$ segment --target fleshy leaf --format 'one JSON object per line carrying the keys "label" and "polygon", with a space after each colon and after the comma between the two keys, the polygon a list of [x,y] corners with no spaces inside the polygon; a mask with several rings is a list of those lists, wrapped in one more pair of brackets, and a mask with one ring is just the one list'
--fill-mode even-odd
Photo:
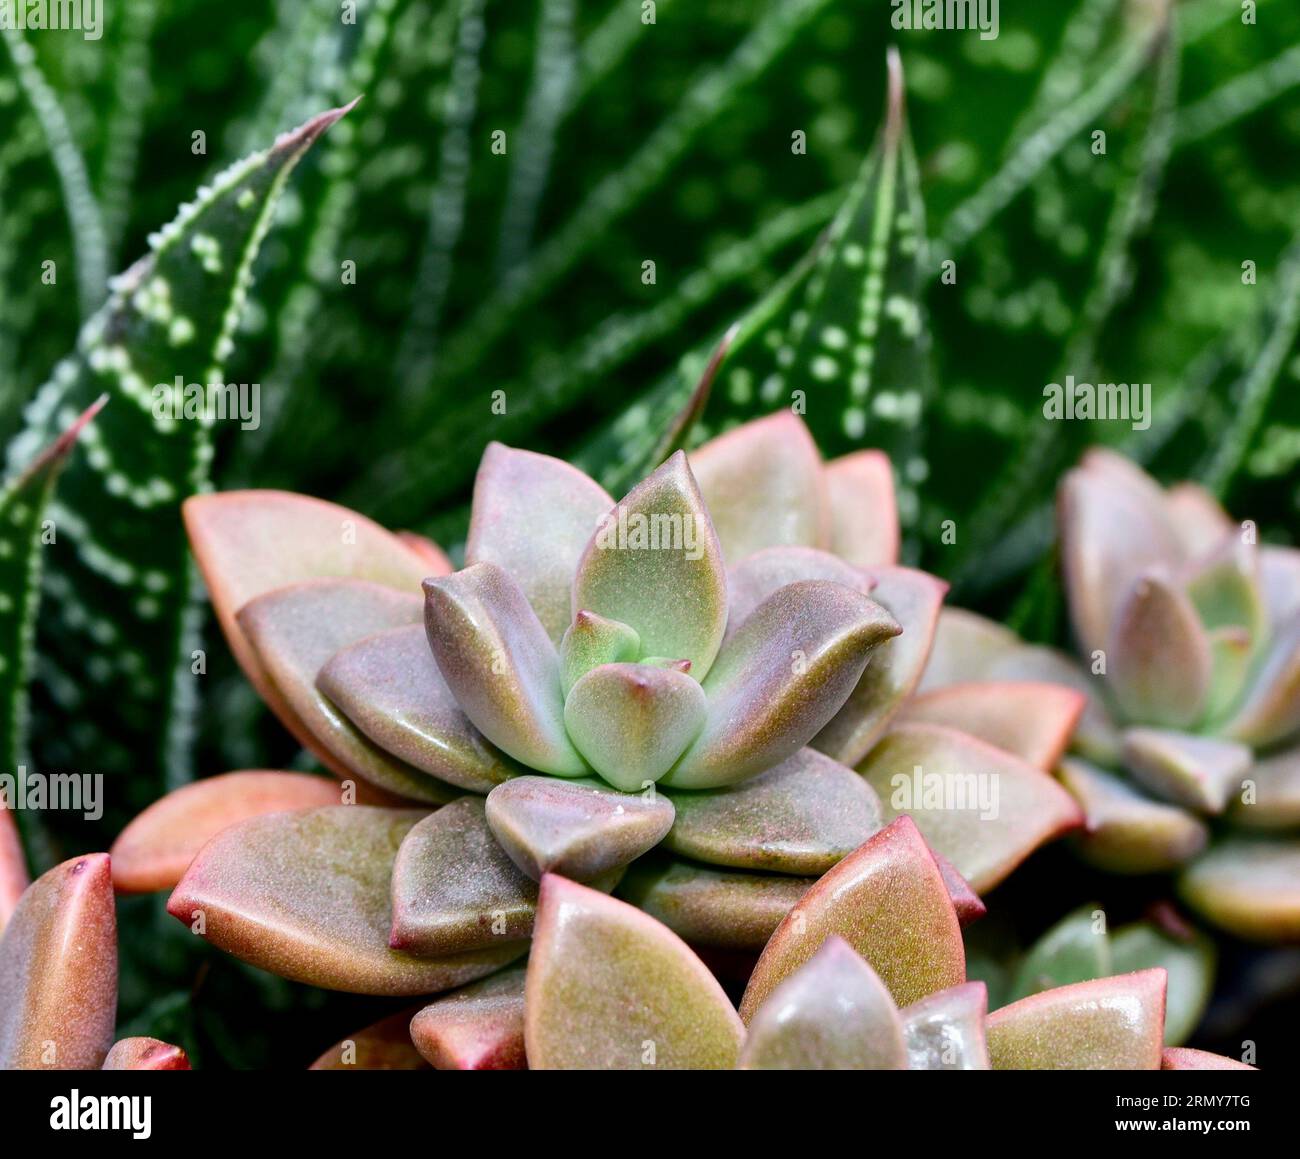
{"label": "fleshy leaf", "polygon": [[1165,513],[1162,494],[1148,478],[1142,486],[1133,477],[1137,468],[1118,474],[1103,467],[1099,457],[1090,455],[1084,466],[1067,473],[1057,498],[1063,568],[1074,628],[1081,650],[1087,655],[1110,648],[1121,602],[1143,572],[1153,566],[1178,564],[1182,550]]}
{"label": "fleshy leaf", "polygon": [[62,862],[37,879],[25,892],[0,941],[0,1069],[98,1069],[112,1046],[116,1012],[118,959],[110,860],[108,854],[92,854]]}
{"label": "fleshy leaf", "polygon": [[1171,486],[1164,495],[1166,513],[1187,557],[1196,558],[1210,551],[1233,527],[1232,521],[1212,494],[1198,484],[1183,482]]}
{"label": "fleshy leaf", "polygon": [[481,562],[445,578],[426,580],[425,622],[428,639],[447,686],[468,718],[493,744],[528,767],[559,776],[579,776],[588,770],[565,733],[558,658],[554,647],[519,585],[497,564]]}
{"label": "fleshy leaf", "polygon": [[706,715],[705,695],[700,684],[688,674],[666,667],[622,663],[606,664],[590,670],[576,682],[565,700],[564,718],[569,737],[588,764],[610,784],[625,792],[638,792],[663,777],[702,730]]}
{"label": "fleshy leaf", "polygon": [[325,988],[380,995],[427,994],[461,985],[491,973],[526,952],[526,944],[514,942],[484,950],[438,958],[420,958],[389,948],[392,913],[390,890],[394,859],[405,836],[424,814],[414,811],[352,805],[257,817],[223,830],[202,849],[169,899],[167,911],[219,948],[251,964],[291,980]]}
{"label": "fleshy leaf", "polygon": [[403,838],[392,869],[392,926],[387,943],[394,948],[422,956],[448,955],[486,949],[529,937],[536,909],[537,885],[514,864],[494,837],[487,821],[484,799],[467,796],[420,820]]}
{"label": "fleshy leaf", "polygon": [[149,1037],[135,1037],[120,1040],[113,1045],[103,1063],[102,1070],[184,1071],[191,1070],[187,1054],[180,1047]]}
{"label": "fleshy leaf", "polygon": [[956,730],[929,724],[898,724],[872,751],[859,769],[880,796],[887,820],[904,813],[911,816],[934,849],[950,860],[980,895],[997,885],[1037,847],[1081,824],[1080,808],[1050,776],[1003,751]]}
{"label": "fleshy leaf", "polygon": [[765,418],[754,420],[715,438],[690,454],[690,463],[715,526],[725,559],[733,566],[758,550],[775,547],[827,547],[830,541],[830,502],[821,456],[804,422],[787,408]]}
{"label": "fleshy leaf", "polygon": [[1082,695],[1086,702],[1082,716],[1077,721],[1071,741],[1071,748],[1086,758],[1105,764],[1117,764],[1120,758],[1121,742],[1119,730],[1103,701],[1105,675],[1091,675],[1065,653],[1049,647],[1021,645],[994,658],[980,679],[992,682],[1007,681],[1047,682],[1062,685]]}
{"label": "fleshy leaf", "polygon": [[1172,869],[1195,857],[1207,845],[1208,829],[1199,818],[1178,807],[1152,800],[1118,777],[1080,760],[1068,757],[1059,765],[1056,775],[1082,808],[1084,815],[1083,831],[1075,838],[1086,861],[1114,873],[1151,873]]}
{"label": "fleshy leaf", "polygon": [[517,581],[552,640],[558,643],[571,619],[571,589],[578,564],[596,526],[615,503],[606,491],[576,468],[558,459],[492,442],[484,452],[475,481],[471,522],[465,552],[466,565],[487,561],[501,566]]}
{"label": "fleshy leaf", "polygon": [[1212,940],[1191,927],[1180,924],[1180,928],[1166,928],[1154,921],[1142,921],[1116,929],[1111,939],[1114,970],[1125,973],[1155,967],[1165,968],[1168,978],[1164,1041],[1168,1045],[1177,1046],[1188,1039],[1196,1029],[1209,1002],[1214,985],[1216,948]]}
{"label": "fleshy leaf", "polygon": [[410,1012],[402,1012],[383,1019],[354,1033],[329,1048],[310,1065],[309,1070],[427,1070],[430,1066],[414,1046],[409,1032]]}
{"label": "fleshy leaf", "polygon": [[339,784],[333,780],[303,773],[268,771],[240,771],[196,781],[168,794],[143,811],[120,834],[111,849],[114,889],[123,893],[146,892],[174,888],[204,844],[227,827],[251,817],[289,810],[317,808],[342,803]]}
{"label": "fleshy leaf", "polygon": [[1179,894],[1196,912],[1220,928],[1251,941],[1274,943],[1300,940],[1300,839],[1228,835],[1221,839],[1184,871],[1179,881]]}
{"label": "fleshy leaf", "polygon": [[22,895],[30,883],[25,857],[19,833],[10,809],[0,803],[0,934],[2,934]]}
{"label": "fleshy leaf", "polygon": [[580,677],[598,665],[634,661],[639,657],[641,645],[639,635],[629,626],[585,610],[579,610],[563,636],[559,648],[563,691],[566,696]]}
{"label": "fleshy leaf", "polygon": [[751,1017],[739,1064],[743,1070],[905,1070],[907,1056],[901,1019],[888,989],[873,969],[840,937],[831,935],[807,962],[776,986]]}
{"label": "fleshy leaf", "polygon": [[727,642],[704,686],[709,702],[705,728],[662,783],[684,789],[712,788],[742,780],[784,761],[815,736],[842,705],[858,681],[873,649],[901,631],[892,616],[872,600],[837,583],[807,580],[781,588],[756,609]]}
{"label": "fleshy leaf", "polygon": [[926,668],[947,584],[923,572],[904,568],[878,568],[871,573],[878,583],[872,597],[900,623],[903,633],[879,646],[848,699],[813,742],[814,747],[846,765],[857,765],[882,735],[920,681]]}
{"label": "fleshy leaf", "polygon": [[828,552],[808,547],[772,547],[752,554],[731,568],[729,575],[730,612],[728,624],[728,636],[732,635],[757,607],[783,586],[803,580],[823,580],[839,583],[865,595],[871,595],[877,584],[875,579],[865,571]]}
{"label": "fleshy leaf", "polygon": [[215,613],[237,660],[262,697],[285,718],[287,705],[264,671],[235,616],[250,601],[276,589],[315,579],[359,579],[418,596],[422,580],[432,573],[429,561],[393,534],[357,512],[315,498],[282,491],[250,490],[192,496],[181,506],[186,529]]}
{"label": "fleshy leaf", "polygon": [[356,776],[400,795],[436,803],[454,798],[455,790],[379,749],[346,718],[318,689],[315,682],[322,668],[336,652],[371,634],[420,621],[419,596],[365,581],[320,579],[278,588],[254,599],[238,611],[237,622],[259,663],[287,705],[289,715],[281,714],[282,722],[331,769],[343,777]]}
{"label": "fleshy leaf", "polygon": [[858,451],[832,461],[824,468],[831,515],[830,549],[837,555],[860,568],[897,565],[900,547],[900,532],[892,469],[888,456],[880,451]]}
{"label": "fleshy leaf", "polygon": [[819,876],[854,850],[882,826],[880,800],[855,772],[806,747],[771,769],[737,785],[711,790],[671,794],[678,813],[664,844],[683,857],[723,866],[796,875]]}
{"label": "fleshy leaf", "polygon": [[[128,770],[135,784],[174,785],[189,779],[194,734],[193,651],[202,647],[199,616],[191,599],[193,569],[179,513],[184,498],[206,488],[213,449],[212,426],[236,427],[258,395],[234,388],[226,379],[257,259],[290,174],[303,155],[348,109],[323,112],[209,179],[165,227],[150,236],[149,251],[111,282],[108,302],[81,330],[75,355],[61,362],[27,413],[32,424],[18,442],[43,443],[102,393],[111,399],[86,440],[87,453],[69,461],[50,511],[59,528],[60,551],[49,553],[49,590],[59,590],[66,614],[41,621],[39,650],[74,695],[61,697],[62,719],[77,718],[79,727],[60,738],[60,757],[69,767]],[[224,385],[204,398],[207,413],[195,415],[190,384]],[[113,664],[104,665],[103,625],[114,627]],[[155,386],[186,384],[184,404],[173,394],[164,401]],[[266,558],[285,559],[288,541],[273,542]],[[242,525],[238,535],[251,541],[252,526]]]}
{"label": "fleshy leaf", "polygon": [[762,949],[786,915],[814,883],[813,879],[716,869],[690,862],[648,857],[634,864],[619,887],[618,894],[660,921],[692,945],[755,952]]}
{"label": "fleshy leaf", "polygon": [[1300,729],[1300,615],[1295,615],[1277,631],[1270,647],[1248,685],[1241,704],[1229,722],[1219,732],[1228,737],[1258,747],[1276,744],[1290,737]]}
{"label": "fleshy leaf", "polygon": [[739,1053],[744,1030],[729,1000],[712,974],[681,940],[667,928],[631,906],[552,874],[542,880],[537,922],[527,970],[525,1036],[528,1065],[534,1069],[733,1069]]}
{"label": "fleshy leaf", "polygon": [[727,623],[727,589],[725,565],[711,519],[684,453],[677,452],[610,511],[587,545],[573,583],[572,613],[585,609],[630,625],[640,636],[642,654],[690,659],[695,680],[704,680],[718,652]]}
{"label": "fleshy leaf", "polygon": [[1248,828],[1264,830],[1282,830],[1300,827],[1300,747],[1295,747],[1256,761],[1246,779],[1247,788],[1253,790],[1248,794],[1245,790],[1235,795],[1231,806],[1230,817],[1234,824]]}
{"label": "fleshy leaf", "polygon": [[508,969],[439,998],[418,1012],[410,1022],[410,1039],[423,1057],[438,1070],[517,1070],[526,1068],[524,1030],[525,968],[520,966]]}
{"label": "fleshy leaf", "polygon": [[900,1007],[964,981],[965,955],[957,916],[935,860],[911,818],[901,817],[824,875],[789,913],[771,937],[753,973],[740,1006],[741,1016],[747,1021],[776,986],[810,959],[828,936],[839,934],[875,968]]}
{"label": "fleshy leaf", "polygon": [[1245,540],[1239,529],[1233,529],[1212,552],[1184,571],[1183,579],[1184,587],[1207,631],[1227,627],[1244,628],[1252,638],[1261,635],[1269,618],[1259,583],[1259,556],[1254,544]]}
{"label": "fleshy leaf", "polygon": [[1053,768],[1069,744],[1071,734],[1085,707],[1086,699],[1082,694],[1058,684],[986,681],[951,685],[908,700],[897,718],[900,723],[928,723],[950,727],[967,733],[1009,753],[1046,772]]}
{"label": "fleshy leaf", "polygon": [[1225,1056],[1197,1049],[1172,1047],[1165,1049],[1162,1053],[1161,1070],[1256,1070],[1257,1068]]}
{"label": "fleshy leaf", "polygon": [[1192,603],[1183,593],[1157,574],[1147,572],[1138,578],[1117,611],[1110,640],[1108,676],[1116,705],[1125,718],[1135,723],[1178,728],[1190,727],[1200,721],[1208,702],[1212,675],[1209,642]]}
{"label": "fleshy leaf", "polygon": [[1123,764],[1141,784],[1162,799],[1207,813],[1221,813],[1232,795],[1240,791],[1243,778],[1251,767],[1253,756],[1249,748],[1233,742],[1163,730],[1135,728],[1125,731],[1123,739]]}
{"label": "fleshy leaf", "polygon": [[966,982],[926,997],[900,1011],[910,1070],[989,1070],[990,1065],[985,1028],[988,992],[984,982]]}
{"label": "fleshy leaf", "polygon": [[431,650],[425,627],[417,623],[376,633],[336,652],[319,672],[315,686],[361,732],[384,751],[444,783],[473,792],[486,793],[515,774],[516,770],[483,736],[463,712],[445,682]]}
{"label": "fleshy leaf", "polygon": [[924,693],[952,684],[976,681],[985,678],[997,661],[1023,648],[1023,644],[1013,632],[997,622],[960,608],[943,607],[937,617],[932,647],[918,691]]}
{"label": "fleshy leaf", "polygon": [[1233,627],[1222,627],[1206,633],[1211,655],[1212,675],[1206,710],[1206,719],[1216,726],[1220,725],[1226,716],[1239,702],[1251,669],[1254,652],[1254,641],[1245,629]]}
{"label": "fleshy leaf", "polygon": [[987,1023],[988,1046],[994,1069],[1159,1070],[1163,1038],[1165,998],[1165,972],[1159,968],[1063,986],[1025,998],[990,1014]]}
{"label": "fleshy leaf", "polygon": [[630,863],[660,842],[673,824],[674,803],[659,793],[632,794],[615,791],[594,780],[567,781],[544,777],[521,777],[493,791],[486,800],[486,819],[495,837],[518,868],[535,881],[550,872],[584,883]]}
{"label": "fleshy leaf", "polygon": [[1009,1002],[1062,986],[1109,976],[1117,971],[1112,968],[1112,951],[1105,912],[1094,905],[1086,905],[1063,918],[1034,943],[1020,964],[1007,998]]}

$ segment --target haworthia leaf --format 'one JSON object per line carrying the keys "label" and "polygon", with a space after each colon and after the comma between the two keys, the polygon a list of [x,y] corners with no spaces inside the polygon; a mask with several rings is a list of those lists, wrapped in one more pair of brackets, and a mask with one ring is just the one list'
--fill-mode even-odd
{"label": "haworthia leaf", "polygon": [[[824,453],[831,455],[868,444],[886,449],[911,478],[924,468],[916,459],[921,419],[930,392],[929,333],[921,294],[927,277],[924,209],[920,198],[917,166],[906,125],[901,66],[896,53],[891,53],[885,118],[874,146],[832,225],[810,258],[746,319],[724,362],[698,435],[713,434],[744,419],[792,405],[804,415]],[[903,515],[916,515],[906,502]]]}
{"label": "haworthia leaf", "polygon": [[11,773],[25,757],[27,696],[44,549],[52,544],[48,537],[49,528],[43,526],[47,504],[54,489],[55,481],[80,434],[107,401],[103,396],[93,404],[0,493],[0,768]]}
{"label": "haworthia leaf", "polygon": [[86,435],[86,454],[71,464],[50,514],[60,543],[68,544],[46,571],[45,594],[61,611],[42,626],[42,676],[61,726],[43,731],[49,745],[33,756],[41,764],[132,774],[131,787],[116,795],[120,806],[145,803],[158,793],[160,771],[172,785],[188,778],[191,716],[200,669],[199,608],[192,598],[192,568],[179,514],[181,500],[207,486],[213,423],[254,424],[261,389],[207,391],[208,384],[221,384],[251,277],[251,268],[286,178],[306,149],[348,110],[340,108],[320,115],[222,173],[150,241],[151,253],[113,281],[110,300],[83,328],[76,352],[62,362],[27,410],[27,428],[11,447],[11,460],[20,461],[102,391],[116,403]]}

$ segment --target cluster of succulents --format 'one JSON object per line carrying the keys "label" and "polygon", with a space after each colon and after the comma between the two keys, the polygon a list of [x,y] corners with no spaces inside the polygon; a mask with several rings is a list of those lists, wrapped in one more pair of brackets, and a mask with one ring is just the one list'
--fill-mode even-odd
{"label": "cluster of succulents", "polygon": [[[0,950],[0,1059],[33,1066],[51,1041],[60,1065],[182,1066],[183,1054],[150,1040],[111,1044],[117,976],[112,893],[171,889],[168,911],[218,948],[290,980],[379,996],[441,996],[340,1043],[317,1066],[826,1068],[1149,1067],[1196,1064],[1194,1056],[1165,1054],[1166,969],[1155,967],[1053,987],[1050,970],[1019,999],[990,1014],[984,983],[968,980],[962,926],[984,913],[980,898],[1041,844],[1080,826],[1086,813],[1050,774],[1085,709],[1085,695],[1043,679],[990,681],[913,696],[926,671],[946,585],[900,565],[890,463],[872,451],[825,463],[799,418],[784,411],[672,456],[619,503],[566,462],[494,445],[482,460],[462,569],[424,538],[387,531],[346,508],[288,493],[247,491],[195,497],[186,505],[187,526],[220,623],[242,668],[282,721],[342,782],[299,772],[243,771],[199,781],[163,797],[122,832],[111,853],[59,865],[24,893]],[[948,787],[996,784],[992,809],[951,800]],[[71,958],[61,942],[71,922],[88,932]],[[722,983],[745,986],[737,1011]]]}
{"label": "cluster of succulents", "polygon": [[1024,679],[1055,681],[1086,696],[1088,704],[1057,774],[1087,818],[1076,845],[1086,861],[1109,872],[1127,874],[1178,872],[1178,893],[1200,916],[1239,937],[1267,943],[1300,939],[1300,550],[1258,542],[1254,522],[1232,520],[1208,492],[1190,483],[1165,490],[1126,458],[1098,448],[1061,483],[1058,510],[1062,566],[1079,661],[1042,646],[1028,646],[1004,627],[964,611],[945,610],[925,685],[956,702],[977,700],[989,680]]}

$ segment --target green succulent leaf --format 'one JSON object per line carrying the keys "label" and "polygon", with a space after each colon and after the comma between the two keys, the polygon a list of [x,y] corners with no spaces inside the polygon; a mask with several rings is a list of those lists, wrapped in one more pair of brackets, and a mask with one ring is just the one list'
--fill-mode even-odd
{"label": "green succulent leaf", "polygon": [[680,451],[635,487],[608,515],[590,537],[573,582],[572,611],[588,610],[630,626],[638,633],[643,654],[690,660],[692,676],[699,682],[708,674],[721,643],[728,614],[725,568],[713,524],[685,455]]}
{"label": "green succulent leaf", "polygon": [[1229,800],[1241,791],[1243,779],[1253,762],[1253,754],[1247,746],[1233,742],[1164,730],[1133,728],[1123,734],[1123,763],[1138,781],[1162,799],[1210,814],[1221,813]]}
{"label": "green succulent leaf", "polygon": [[[918,449],[921,417],[928,403],[932,378],[929,329],[921,290],[933,274],[926,263],[925,214],[919,191],[919,172],[906,124],[902,69],[898,54],[891,52],[884,120],[873,147],[827,233],[801,265],[746,317],[724,360],[702,425],[714,430],[795,401],[805,406],[804,415],[821,448],[829,453],[857,451],[868,429],[873,443],[901,463],[909,462]],[[914,518],[915,504],[903,501],[904,515]]]}
{"label": "green succulent leaf", "polygon": [[722,987],[695,954],[672,931],[631,906],[551,874],[542,880],[538,916],[526,980],[525,1043],[531,1069],[733,1069],[740,1050],[744,1029]]}
{"label": "green succulent leaf", "polygon": [[1160,1067],[1163,1044],[1166,980],[1163,969],[1149,970],[1066,985],[1024,998],[989,1014],[987,1025],[988,1044],[993,1069],[1089,1069],[1154,1070]]}
{"label": "green succulent leaf", "polygon": [[1066,750],[1087,700],[1077,691],[1052,683],[984,680],[955,684],[907,700],[897,718],[900,724],[916,723],[946,726],[967,733],[1009,753],[1048,773]]}
{"label": "green succulent leaf", "polygon": [[318,672],[315,687],[379,748],[442,783],[483,794],[517,773],[512,763],[486,740],[460,708],[442,676],[429,645],[423,624],[411,624],[371,634],[336,652]]}
{"label": "green succulent leaf", "polygon": [[699,734],[707,715],[705,694],[698,682],[685,672],[669,667],[637,664],[605,664],[587,671],[574,685],[565,700],[564,718],[570,739],[588,763],[610,784],[625,792],[638,792],[663,777]]}
{"label": "green succulent leaf", "polygon": [[935,850],[949,860],[979,895],[993,888],[1040,845],[1078,826],[1082,818],[1078,806],[1051,777],[1010,754],[956,730],[932,724],[901,724],[892,729],[858,769],[884,801],[886,819],[905,814],[912,818]]}
{"label": "green succulent leaf", "polygon": [[27,755],[28,691],[40,593],[40,578],[46,553],[57,551],[57,530],[53,539],[46,538],[55,525],[46,523],[45,514],[59,474],[81,434],[107,400],[101,397],[0,492],[0,643],[0,757],[6,770],[18,769]]}
{"label": "green succulent leaf", "polygon": [[708,714],[703,730],[662,783],[681,789],[712,788],[741,781],[785,760],[814,738],[841,707],[856,685],[874,648],[900,633],[900,626],[887,611],[870,599],[842,585],[825,581],[800,581],[779,589],[761,604],[727,640],[703,687],[708,697]]}
{"label": "green succulent leaf", "polygon": [[559,648],[564,692],[566,698],[573,686],[585,673],[600,665],[634,661],[639,657],[641,649],[640,639],[637,633],[627,625],[585,610],[579,610],[562,637]]}
{"label": "green succulent leaf", "polygon": [[[167,911],[218,948],[282,977],[324,988],[379,995],[422,995],[456,987],[493,972],[526,953],[526,943],[501,939],[487,948],[439,957],[418,956],[389,947],[393,908],[390,892],[395,859],[406,837],[425,815],[419,811],[350,805],[254,817],[224,830],[203,848],[171,895]],[[483,806],[478,798],[466,798],[462,804]]]}
{"label": "green succulent leaf", "polygon": [[812,957],[829,936],[841,935],[873,968],[888,987],[898,1005],[905,1005],[964,981],[965,957],[958,919],[938,865],[912,819],[903,816],[870,839],[821,878],[794,907],[773,934],[755,968],[740,1005],[741,1016],[748,1021],[778,985]]}
{"label": "green succulent leaf", "polygon": [[692,945],[756,953],[763,948],[782,921],[814,883],[814,879],[715,868],[694,862],[660,857],[646,857],[632,865],[618,889],[619,895],[664,924]]}
{"label": "green succulent leaf", "polygon": [[985,1027],[988,1002],[988,990],[983,982],[971,981],[933,994],[903,1009],[901,1014],[910,1070],[988,1070],[990,1066]]}
{"label": "green succulent leaf", "polygon": [[544,777],[521,777],[492,791],[486,801],[486,817],[495,837],[518,867],[535,881],[550,872],[581,882],[588,882],[625,866],[658,844],[674,822],[673,801],[653,791],[637,794],[616,791],[593,779],[566,780]]}
{"label": "green succulent leaf", "polygon": [[689,461],[717,533],[725,560],[733,568],[758,550],[785,547],[821,547],[830,544],[829,495],[820,452],[804,422],[788,409],[746,424],[708,442],[690,454]]}
{"label": "green succulent leaf", "polygon": [[519,584],[498,563],[476,563],[452,575],[425,581],[425,623],[430,644],[446,685],[474,726],[498,748],[528,767],[559,776],[581,776],[589,770],[565,731],[559,660],[554,646]]}
{"label": "green succulent leaf", "polygon": [[526,1068],[524,1029],[525,969],[521,966],[510,968],[443,996],[421,1009],[410,1022],[409,1040],[431,1065],[440,1070],[517,1070]]}
{"label": "green succulent leaf", "polygon": [[185,785],[162,797],[130,822],[111,846],[113,885],[119,893],[148,892],[174,888],[203,846],[223,830],[250,817],[284,811],[324,807],[342,803],[343,787],[335,779],[304,773],[255,770],[234,772],[207,778]]}
{"label": "green succulent leaf", "polygon": [[561,460],[492,443],[485,452],[475,482],[471,522],[465,554],[466,563],[489,562],[500,565],[518,581],[553,641],[558,644],[572,620],[571,592],[574,573],[597,525],[615,504],[611,497],[581,472]]}
{"label": "green succulent leaf", "polygon": [[[222,384],[256,256],[289,173],[313,142],[348,110],[337,109],[314,118],[218,176],[151,241],[151,252],[114,281],[108,302],[83,328],[76,353],[61,364],[27,410],[27,428],[10,450],[11,461],[21,461],[103,392],[113,401],[86,444],[86,455],[70,464],[50,514],[72,549],[51,560],[44,586],[62,605],[82,612],[52,619],[41,633],[41,647],[52,668],[63,674],[54,698],[60,713],[83,721],[84,750],[62,753],[62,761],[130,774],[136,792],[190,778],[194,682],[190,673],[200,620],[191,598],[191,564],[178,509],[184,497],[208,486],[212,418],[171,414],[160,406],[155,385]],[[112,704],[112,713],[95,713],[95,702]]]}
{"label": "green succulent leaf", "polygon": [[1104,911],[1093,905],[1087,905],[1065,917],[1040,937],[1029,950],[1020,964],[1007,999],[1008,1003],[1061,986],[1106,977],[1117,971],[1119,967],[1112,968],[1113,954]]}
{"label": "green succulent leaf", "polygon": [[1300,841],[1294,838],[1230,834],[1217,841],[1182,873],[1178,885],[1180,896],[1197,913],[1216,926],[1248,940],[1273,943],[1300,939]]}
{"label": "green succulent leaf", "polygon": [[359,580],[319,579],[277,588],[248,602],[237,615],[238,625],[262,670],[288,706],[280,719],[329,767],[343,777],[357,776],[374,785],[417,800],[439,803],[455,797],[456,790],[383,751],[369,740],[316,686],[321,669],[338,651],[369,635],[420,622],[421,604],[418,595]]}
{"label": "green succulent leaf", "polygon": [[1194,1033],[1208,1005],[1214,985],[1217,952],[1213,941],[1201,932],[1182,924],[1174,928],[1153,920],[1134,923],[1115,930],[1111,938],[1114,971],[1126,973],[1159,967],[1167,972],[1167,998],[1164,1041],[1167,1046],[1178,1047]]}
{"label": "green succulent leaf", "polygon": [[0,1069],[99,1069],[112,1045],[117,1006],[118,964],[115,911],[109,861],[106,854],[93,854],[65,861],[45,873],[28,888],[8,924],[0,944]]}
{"label": "green succulent leaf", "polygon": [[807,747],[771,769],[739,784],[713,790],[671,792],[677,815],[666,838],[666,847],[679,855],[719,866],[803,876],[821,875],[861,845],[882,826],[880,801],[861,776]]}
{"label": "green succulent leaf", "polygon": [[846,702],[811,742],[815,747],[845,765],[856,765],[869,753],[921,680],[928,660],[947,585],[924,572],[903,568],[875,568],[871,574],[875,581],[872,598],[893,616],[903,631],[897,636],[880,644]]}
{"label": "green succulent leaf", "polygon": [[889,991],[869,964],[841,937],[831,935],[806,963],[775,987],[751,1016],[739,1066],[745,1070],[901,1070],[908,1066],[902,1021]]}

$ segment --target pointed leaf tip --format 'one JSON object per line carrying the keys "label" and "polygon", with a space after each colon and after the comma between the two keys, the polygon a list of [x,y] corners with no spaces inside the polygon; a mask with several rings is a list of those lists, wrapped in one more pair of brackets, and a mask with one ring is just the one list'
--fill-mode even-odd
{"label": "pointed leaf tip", "polygon": [[736,1064],[744,1031],[739,1019],[717,980],[684,942],[659,922],[631,906],[552,874],[542,879],[537,922],[526,978],[525,1039],[529,1066],[534,1069],[732,1069]]}
{"label": "pointed leaf tip", "polygon": [[117,1002],[117,939],[110,856],[100,852],[64,861],[37,879],[24,894],[0,941],[0,1069],[99,1069],[112,1044]]}
{"label": "pointed leaf tip", "polygon": [[750,1022],[740,1062],[742,1069],[809,1070],[902,1070],[908,1065],[901,1019],[889,991],[872,968],[840,936],[830,936],[805,964],[779,984],[756,1011]]}
{"label": "pointed leaf tip", "polygon": [[749,1019],[775,987],[811,957],[829,935],[839,934],[872,965],[901,1006],[965,980],[965,954],[958,918],[938,865],[913,821],[904,815],[879,832],[822,877],[792,909],[770,939],[755,968],[740,1006],[742,1018]]}

